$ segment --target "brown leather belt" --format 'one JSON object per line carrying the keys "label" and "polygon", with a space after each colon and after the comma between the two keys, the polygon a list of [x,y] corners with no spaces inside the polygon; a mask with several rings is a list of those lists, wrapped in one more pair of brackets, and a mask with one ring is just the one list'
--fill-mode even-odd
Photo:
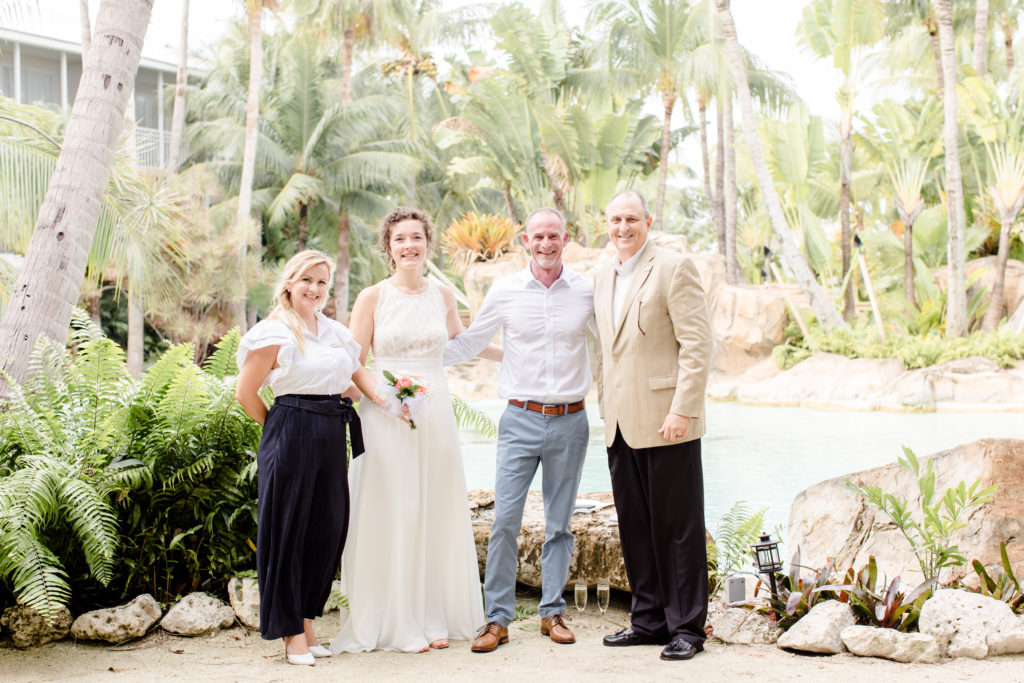
{"label": "brown leather belt", "polygon": [[551,415],[558,416],[575,413],[584,409],[585,405],[585,401],[581,400],[575,403],[567,404],[544,404],[533,401],[522,401],[514,399],[510,399],[508,403],[514,406],[546,415]]}

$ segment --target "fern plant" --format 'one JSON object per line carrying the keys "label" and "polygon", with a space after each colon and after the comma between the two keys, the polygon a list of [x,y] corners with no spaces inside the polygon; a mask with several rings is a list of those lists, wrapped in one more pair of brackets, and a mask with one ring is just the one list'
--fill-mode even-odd
{"label": "fern plant", "polygon": [[128,375],[122,351],[81,314],[75,314],[69,350],[43,339],[36,346],[25,383],[12,386],[9,409],[0,415],[0,580],[7,583],[16,599],[51,619],[74,596],[78,604],[102,603],[144,590],[164,599],[200,586],[222,593],[220,578],[253,565],[256,516],[256,454],[260,427],[246,416],[234,398],[234,357],[240,337],[236,331],[225,336],[202,370],[194,364],[191,345],[174,346],[137,382]]}
{"label": "fern plant", "polygon": [[758,534],[763,527],[767,508],[762,508],[753,512],[749,510],[745,501],[737,501],[723,516],[717,525],[713,542],[707,545],[709,572],[709,594],[715,597],[721,590],[727,578],[739,574],[744,561],[750,558],[750,548],[758,538]]}

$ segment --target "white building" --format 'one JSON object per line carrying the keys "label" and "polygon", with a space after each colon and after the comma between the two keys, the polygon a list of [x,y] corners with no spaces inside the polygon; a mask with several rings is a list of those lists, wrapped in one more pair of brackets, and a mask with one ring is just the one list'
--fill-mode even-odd
{"label": "white building", "polygon": [[[80,43],[0,27],[0,92],[20,103],[47,106],[69,113],[77,91],[82,71],[82,52]],[[163,167],[165,161],[169,139],[170,116],[177,68],[175,64],[143,56],[137,74],[134,100],[138,156],[142,165]],[[163,92],[164,107],[160,105]]]}

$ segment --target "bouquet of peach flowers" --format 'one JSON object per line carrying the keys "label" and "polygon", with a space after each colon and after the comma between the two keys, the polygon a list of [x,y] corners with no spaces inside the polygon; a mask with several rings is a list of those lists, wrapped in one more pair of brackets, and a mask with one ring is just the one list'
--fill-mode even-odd
{"label": "bouquet of peach flowers", "polygon": [[405,377],[398,377],[385,369],[382,373],[386,382],[380,386],[380,391],[386,398],[382,408],[391,415],[400,418],[403,414],[403,408],[407,409],[407,414],[411,428],[416,429],[415,420],[424,414],[427,407],[428,393],[426,387],[415,381],[420,378],[411,376]]}

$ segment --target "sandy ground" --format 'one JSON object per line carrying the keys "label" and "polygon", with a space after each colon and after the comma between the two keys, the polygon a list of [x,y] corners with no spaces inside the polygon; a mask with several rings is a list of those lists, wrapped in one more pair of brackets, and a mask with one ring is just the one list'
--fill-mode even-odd
{"label": "sandy ground", "polygon": [[[602,681],[705,680],[789,681],[795,679],[815,681],[1024,681],[1024,656],[1008,656],[979,661],[960,659],[932,665],[910,665],[848,655],[814,657],[791,654],[770,646],[729,646],[709,641],[704,652],[687,662],[664,662],[659,659],[660,647],[607,648],[601,644],[601,636],[616,629],[627,620],[625,596],[616,596],[604,622],[593,604],[580,616],[571,605],[567,614],[578,638],[575,645],[557,645],[539,634],[539,619],[536,615],[512,624],[509,643],[491,654],[473,654],[465,641],[452,641],[450,649],[418,654],[382,652],[342,655],[319,660],[314,667],[289,666],[284,660],[280,641],[264,641],[255,633],[239,627],[202,637],[180,639],[157,630],[141,640],[115,647],[67,640],[24,651],[16,650],[6,638],[0,645],[0,681],[199,681],[210,683],[233,681],[393,681],[397,680],[452,681],[537,681],[551,679]],[[316,630],[325,644],[338,626],[338,616],[335,612],[316,622]],[[536,600],[525,596],[521,603],[536,605]]]}

